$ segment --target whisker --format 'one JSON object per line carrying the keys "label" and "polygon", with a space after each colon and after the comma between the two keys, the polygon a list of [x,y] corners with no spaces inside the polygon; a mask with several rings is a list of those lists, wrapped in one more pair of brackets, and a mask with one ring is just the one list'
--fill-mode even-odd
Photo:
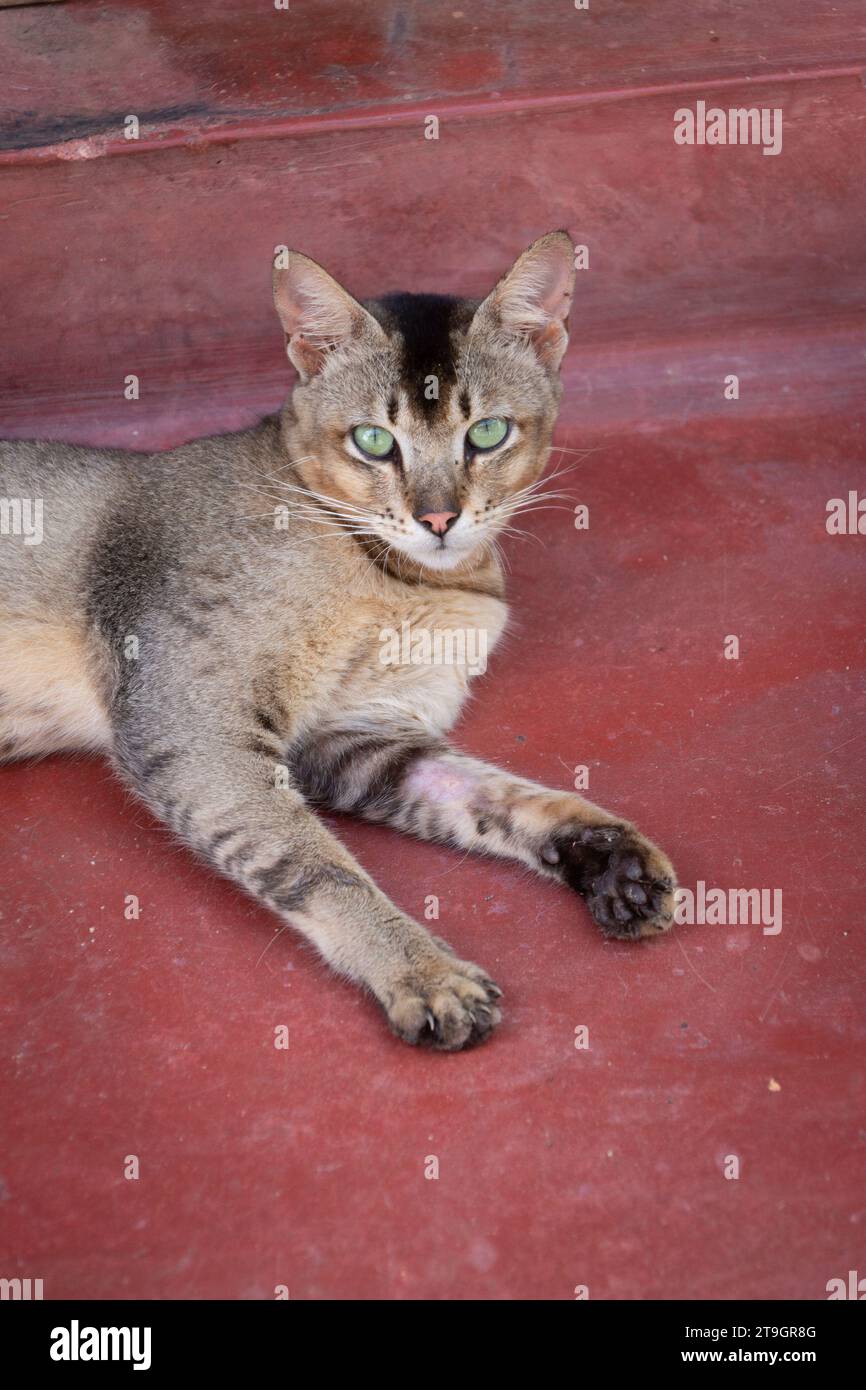
{"label": "whisker", "polygon": [[558,451],[564,453],[578,455],[585,457],[598,452],[601,452],[604,446],[598,446],[583,450],[572,449],[562,445],[552,445],[548,447],[548,452]]}
{"label": "whisker", "polygon": [[[337,514],[325,514],[319,509],[308,510],[295,506],[289,515],[305,520],[314,521],[322,525],[357,525],[368,518],[352,516],[341,516]],[[375,521],[376,518],[369,518]]]}
{"label": "whisker", "polygon": [[362,508],[343,499],[335,498],[326,494],[319,493],[311,489],[300,487],[285,483],[280,483],[281,487],[288,491],[295,492],[326,503],[335,508],[354,512],[370,516],[375,515],[367,508]]}
{"label": "whisker", "polygon": [[495,537],[490,536],[484,542],[485,549],[490,549],[509,575],[511,572],[511,567],[507,556]]}
{"label": "whisker", "polygon": [[504,499],[503,503],[498,505],[520,505],[546,499],[551,500],[575,500],[573,494],[559,490],[552,489],[528,494],[522,497],[515,495]]}
{"label": "whisker", "polygon": [[286,463],[277,469],[278,472],[312,460],[315,456],[311,454],[294,459],[290,458]]}
{"label": "whisker", "polygon": [[518,541],[529,540],[539,544],[542,548],[546,548],[546,543],[542,541],[540,537],[528,532],[520,530],[513,530],[509,528],[503,528],[498,533],[499,536],[509,536]]}
{"label": "whisker", "polygon": [[575,471],[577,465],[568,465],[549,474],[544,474],[533,483],[517,490],[514,496],[518,496],[532,493],[544,488],[562,476],[566,475]]}
{"label": "whisker", "polygon": [[546,506],[559,506],[567,502],[574,502],[575,498],[570,498],[569,493],[557,492],[539,492],[532,498],[522,498],[512,505],[513,512],[523,512],[527,508]]}

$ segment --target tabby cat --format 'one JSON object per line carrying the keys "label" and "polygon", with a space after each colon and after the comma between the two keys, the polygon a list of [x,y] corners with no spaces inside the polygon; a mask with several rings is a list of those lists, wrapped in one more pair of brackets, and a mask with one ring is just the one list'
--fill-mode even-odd
{"label": "tabby cat", "polygon": [[[480,966],[464,960],[393,904],[316,815],[317,807],[357,814],[430,840],[516,859],[581,894],[605,935],[632,939],[665,932],[673,921],[674,870],[668,858],[629,824],[572,793],[546,789],[456,751],[445,741],[474,673],[467,661],[383,660],[383,633],[471,633],[493,646],[508,620],[495,537],[531,499],[550,452],[574,280],[574,249],[565,231],[536,240],[482,302],[429,294],[394,294],[362,305],[312,260],[293,251],[275,259],[274,301],[298,378],[287,407],[250,430],[201,440],[155,455],[41,442],[0,442],[0,756],[10,759],[75,748],[104,751],[141,799],[179,838],[310,939],[333,968],[370,989],[399,1038],[452,1051],[484,1039],[500,1020],[499,989]],[[40,510],[40,536],[11,523]]]}

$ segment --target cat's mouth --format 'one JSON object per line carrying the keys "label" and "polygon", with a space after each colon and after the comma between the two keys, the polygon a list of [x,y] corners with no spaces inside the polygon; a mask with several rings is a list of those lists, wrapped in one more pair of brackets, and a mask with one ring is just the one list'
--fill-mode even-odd
{"label": "cat's mouth", "polygon": [[430,569],[442,571],[456,568],[464,563],[479,549],[482,538],[477,532],[472,533],[460,528],[459,524],[443,536],[435,536],[425,532],[412,533],[408,536],[401,536],[395,547],[417,563]]}

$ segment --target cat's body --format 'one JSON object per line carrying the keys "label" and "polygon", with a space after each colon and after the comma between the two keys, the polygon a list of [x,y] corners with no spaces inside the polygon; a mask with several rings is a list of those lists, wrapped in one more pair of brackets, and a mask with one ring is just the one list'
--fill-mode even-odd
{"label": "cat's body", "polygon": [[[362,308],[303,256],[276,278],[277,303],[301,382],[287,410],[247,432],[196,441],[170,453],[149,456],[48,444],[0,443],[0,498],[42,500],[42,539],[0,535],[0,757],[12,758],[72,747],[105,751],[149,807],[188,844],[302,931],[334,966],[373,990],[399,1036],[453,1050],[485,1036],[499,1019],[496,985],[392,905],[315,815],[316,806],[351,812],[436,840],[513,857],[583,893],[604,930],[621,936],[653,935],[671,925],[673,872],[666,858],[627,824],[571,794],[548,791],[448,749],[443,737],[457,717],[472,673],[464,652],[492,649],[506,623],[503,577],[491,541],[527,497],[545,462],[559,391],[556,377],[570,292],[564,234],[553,234],[531,248],[485,304],[406,296]],[[389,660],[387,634],[459,634],[458,660]],[[501,300],[508,291],[524,322],[512,326]]]}

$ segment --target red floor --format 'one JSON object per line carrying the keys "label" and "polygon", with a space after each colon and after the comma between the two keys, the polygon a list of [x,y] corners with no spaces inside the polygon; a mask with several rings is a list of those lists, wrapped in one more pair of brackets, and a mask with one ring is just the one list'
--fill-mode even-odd
{"label": "red floor", "polygon": [[[577,764],[590,766],[590,796],[630,816],[671,853],[685,886],[781,890],[783,926],[693,924],[644,947],[602,941],[579,901],[509,865],[468,858],[347,821],[338,830],[397,903],[419,916],[428,893],[441,897],[440,931],[504,986],[506,1020],[490,1046],[453,1057],[409,1050],[388,1035],[377,1010],[255,905],[175,846],[97,760],[65,758],[0,770],[3,1112],[0,1145],[0,1276],[43,1278],[46,1297],[265,1298],[285,1284],[293,1298],[574,1298],[717,1298],[824,1299],[828,1279],[866,1268],[863,863],[865,538],[826,532],[827,500],[866,490],[863,426],[864,109],[862,12],[854,6],[766,5],[776,22],[699,0],[674,44],[678,7],[665,4],[654,35],[639,14],[595,16],[579,64],[563,64],[563,5],[545,29],[535,6],[483,3],[456,70],[439,56],[409,88],[419,51],[457,42],[440,9],[387,3],[358,5],[360,29],[348,36],[326,4],[310,66],[323,74],[289,100],[248,5],[197,6],[82,4],[0,12],[0,44],[21,88],[0,155],[0,248],[5,311],[0,432],[154,446],[245,421],[280,401],[283,369],[266,290],[269,249],[288,236],[365,292],[400,279],[409,288],[481,288],[533,234],[564,222],[590,246],[592,268],[578,302],[560,439],[569,490],[591,510],[589,531],[576,531],[568,510],[537,513],[534,541],[508,545],[515,624],[457,734],[462,746],[525,775],[568,788]],[[786,113],[786,152],[676,149],[670,111],[725,79],[739,105],[763,75]],[[121,108],[123,64],[146,75],[151,108],[189,107],[187,115],[153,117],[148,148],[77,150],[62,141],[102,137]],[[410,124],[435,99],[477,108],[431,153]],[[117,62],[73,100],[91,26],[111,24]],[[374,174],[399,204],[396,218],[356,202]],[[151,384],[131,416],[115,380],[139,369]],[[464,201],[487,167],[490,231]],[[720,383],[729,371],[741,375],[740,401],[724,402]],[[469,80],[490,53],[502,80]],[[124,920],[126,895],[141,899],[140,921]],[[723,658],[727,636],[739,637],[739,660]],[[289,1050],[274,1049],[277,1026],[289,1026]],[[140,1179],[124,1178],[127,1155],[139,1157]]]}
{"label": "red floor", "polygon": [[[863,831],[863,567],[858,538],[827,535],[824,507],[857,477],[858,437],[832,438],[818,421],[813,428],[691,431],[650,443],[611,438],[574,473],[573,492],[591,507],[589,533],[558,512],[538,527],[545,544],[511,547],[517,628],[460,731],[461,744],[520,772],[566,787],[574,764],[589,764],[592,795],[632,816],[671,851],[683,883],[782,889],[784,928],[691,926],[644,948],[603,942],[578,902],[516,870],[417,844],[382,829],[343,824],[340,831],[402,907],[419,914],[426,893],[441,895],[441,928],[463,953],[486,963],[506,989],[507,1021],[491,1046],[447,1057],[408,1050],[385,1033],[376,1008],[339,982],[261,910],[188,858],[125,795],[102,764],[68,759],[4,770],[5,1053],[15,1059],[3,1140],[4,1242],[17,1270],[43,1277],[52,1296],[266,1297],[283,1282],[295,1297],[567,1297],[581,1283],[596,1297],[822,1297],[827,1279],[863,1264],[863,962],[861,891]],[[742,640],[739,662],[722,659],[722,639],[733,631]],[[123,920],[127,893],[142,900],[140,922]],[[140,1181],[123,1179],[125,1155],[140,1156]],[[722,1176],[727,1155],[740,1157],[739,1181]],[[576,1026],[588,1025],[590,1050],[574,1050]],[[289,1051],[273,1047],[277,1025],[289,1025]],[[439,1157],[439,1181],[424,1180],[426,1156]]]}

